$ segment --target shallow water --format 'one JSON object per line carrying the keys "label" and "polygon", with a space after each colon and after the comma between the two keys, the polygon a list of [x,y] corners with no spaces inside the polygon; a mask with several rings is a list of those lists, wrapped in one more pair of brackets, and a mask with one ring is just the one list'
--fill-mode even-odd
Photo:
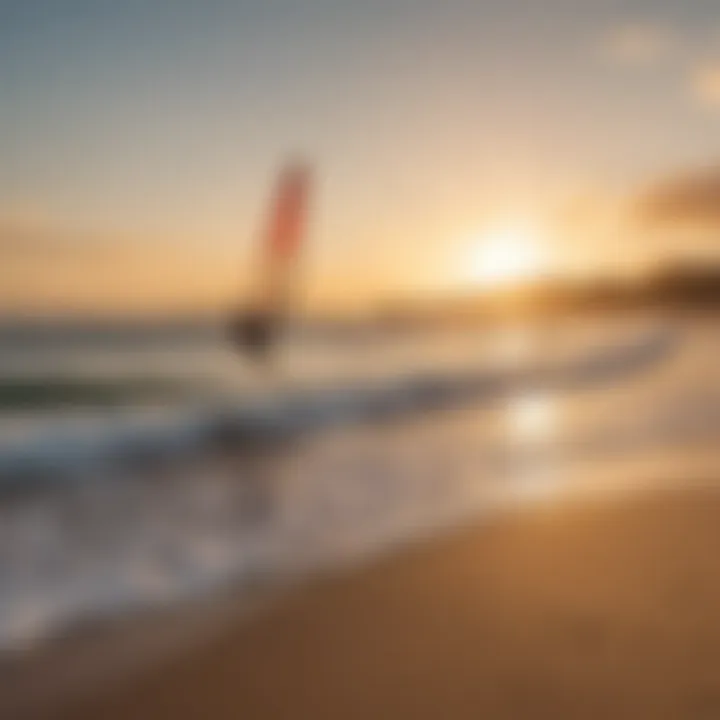
{"label": "shallow water", "polygon": [[[576,321],[501,329],[482,335],[451,333],[383,341],[360,339],[313,344],[300,338],[291,345],[283,381],[258,380],[209,335],[186,351],[140,344],[84,352],[76,346],[24,364],[26,374],[121,379],[154,373],[186,382],[202,379],[215,389],[168,402],[127,403],[115,406],[6,410],[2,417],[3,453],[54,459],[23,475],[0,505],[0,648],[30,647],[80,622],[207,593],[226,584],[252,584],[350,562],[411,538],[510,503],[549,501],[572,493],[614,491],[649,479],[669,483],[716,477],[720,456],[713,448],[720,424],[720,372],[716,363],[720,334],[711,320],[636,319],[593,323]],[[230,408],[247,420],[247,407],[268,413],[268,397],[276,403],[269,417],[281,421],[288,415],[287,397],[301,388],[303,395],[292,405],[304,421],[309,406],[328,410],[310,434],[289,433],[261,445],[198,442],[198,421]],[[79,463],[77,446],[96,448],[121,433],[141,441],[157,426],[176,440],[161,453],[89,454]],[[426,407],[427,383],[456,391],[442,410]],[[402,387],[402,413],[388,413],[380,400]],[[5,373],[22,371],[17,350]],[[364,402],[364,413],[351,412]]]}

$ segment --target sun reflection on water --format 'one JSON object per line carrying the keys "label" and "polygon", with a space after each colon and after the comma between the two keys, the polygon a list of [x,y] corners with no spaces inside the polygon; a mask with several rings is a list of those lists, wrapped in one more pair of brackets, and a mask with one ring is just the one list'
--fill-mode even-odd
{"label": "sun reflection on water", "polygon": [[508,405],[505,415],[506,432],[512,448],[513,446],[510,478],[513,496],[522,500],[545,498],[556,495],[560,488],[560,475],[556,460],[552,451],[552,442],[560,432],[561,424],[561,414],[558,400],[549,394],[530,394],[513,399]]}
{"label": "sun reflection on water", "polygon": [[514,399],[508,407],[506,416],[509,434],[515,439],[523,443],[546,441],[552,439],[559,430],[560,420],[560,415],[557,401],[549,395],[527,395]]}

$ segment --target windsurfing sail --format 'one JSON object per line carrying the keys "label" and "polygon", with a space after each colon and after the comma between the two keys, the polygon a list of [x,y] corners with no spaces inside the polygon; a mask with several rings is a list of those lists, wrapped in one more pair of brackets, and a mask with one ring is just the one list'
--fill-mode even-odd
{"label": "windsurfing sail", "polygon": [[285,169],[281,176],[277,192],[271,210],[264,245],[262,249],[260,283],[257,289],[256,303],[271,313],[283,313],[289,311],[297,273],[297,268],[307,221],[307,205],[310,174],[306,165],[294,164]]}
{"label": "windsurfing sail", "polygon": [[310,170],[305,164],[293,163],[282,172],[276,193],[272,202],[268,221],[260,250],[257,284],[253,289],[249,306],[237,313],[233,319],[232,332],[234,341],[243,351],[256,356],[266,356],[275,345],[280,332],[292,309],[300,256],[307,223],[307,210],[310,182]]}

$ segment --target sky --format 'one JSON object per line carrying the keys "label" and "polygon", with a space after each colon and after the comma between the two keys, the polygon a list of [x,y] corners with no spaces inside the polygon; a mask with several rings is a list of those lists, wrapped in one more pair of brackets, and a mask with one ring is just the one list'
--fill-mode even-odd
{"label": "sky", "polygon": [[[707,205],[720,197],[720,89],[720,23],[715,0],[506,0],[501,3],[475,0],[0,0],[0,314],[22,312],[219,308],[246,292],[252,281],[252,256],[276,174],[288,156],[300,154],[312,163],[317,181],[304,275],[309,301],[329,307],[461,283],[492,226],[513,221],[531,225],[554,272],[597,272],[599,268],[642,267],[673,250],[674,194],[701,191]],[[692,242],[712,252],[718,216],[685,202],[679,219],[703,226]],[[637,221],[636,204],[647,216]]]}

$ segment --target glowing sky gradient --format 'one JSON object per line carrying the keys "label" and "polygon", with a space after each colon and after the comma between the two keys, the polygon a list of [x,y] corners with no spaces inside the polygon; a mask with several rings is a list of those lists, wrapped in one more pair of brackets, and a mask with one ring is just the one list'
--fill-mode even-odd
{"label": "glowing sky gradient", "polygon": [[306,271],[314,294],[326,302],[393,294],[393,290],[450,283],[467,239],[502,215],[532,216],[554,226],[559,265],[587,267],[656,251],[647,240],[619,238],[616,220],[622,202],[662,176],[720,160],[720,22],[715,1],[506,0],[502,3],[473,0],[45,0],[0,2],[0,302],[6,311],[26,310],[213,306],[224,302],[243,284],[244,267],[276,170],[288,152],[301,151],[313,160],[320,180],[313,224],[313,246]]}

